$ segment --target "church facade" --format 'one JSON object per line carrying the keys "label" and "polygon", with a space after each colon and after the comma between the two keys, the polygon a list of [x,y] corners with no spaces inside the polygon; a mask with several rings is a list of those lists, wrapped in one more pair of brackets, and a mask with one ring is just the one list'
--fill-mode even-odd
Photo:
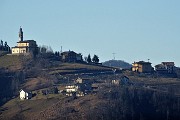
{"label": "church facade", "polygon": [[37,46],[36,41],[32,40],[23,40],[23,32],[21,27],[20,26],[19,35],[19,41],[17,42],[17,46],[13,47],[12,48],[12,54],[24,54],[33,53],[34,54],[37,50],[38,49]]}

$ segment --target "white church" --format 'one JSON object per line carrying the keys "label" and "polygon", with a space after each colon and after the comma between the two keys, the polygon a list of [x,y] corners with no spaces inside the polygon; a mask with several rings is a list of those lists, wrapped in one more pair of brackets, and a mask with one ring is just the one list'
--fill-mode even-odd
{"label": "white church", "polygon": [[12,54],[16,55],[17,54],[24,54],[35,53],[37,49],[37,46],[36,41],[32,40],[23,40],[23,32],[21,27],[20,26],[19,35],[19,41],[17,42],[17,46],[13,47],[12,48]]}

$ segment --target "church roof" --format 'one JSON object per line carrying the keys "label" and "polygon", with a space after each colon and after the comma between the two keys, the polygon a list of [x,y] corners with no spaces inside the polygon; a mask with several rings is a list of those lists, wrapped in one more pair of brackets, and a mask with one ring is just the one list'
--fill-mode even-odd
{"label": "church roof", "polygon": [[26,43],[33,42],[37,42],[33,40],[23,40],[25,41],[20,41],[16,43]]}
{"label": "church roof", "polygon": [[14,48],[28,48],[28,46],[14,46],[16,47],[11,47]]}

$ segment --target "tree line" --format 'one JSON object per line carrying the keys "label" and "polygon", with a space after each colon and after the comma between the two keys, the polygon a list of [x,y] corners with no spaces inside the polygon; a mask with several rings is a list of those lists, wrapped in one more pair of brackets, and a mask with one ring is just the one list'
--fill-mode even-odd
{"label": "tree line", "polygon": [[90,63],[99,63],[99,59],[98,55],[94,55],[91,59],[91,55],[89,53],[88,57],[84,57],[85,62]]}
{"label": "tree line", "polygon": [[4,43],[1,39],[0,46],[0,51],[6,51],[10,52],[10,48],[6,41]]}

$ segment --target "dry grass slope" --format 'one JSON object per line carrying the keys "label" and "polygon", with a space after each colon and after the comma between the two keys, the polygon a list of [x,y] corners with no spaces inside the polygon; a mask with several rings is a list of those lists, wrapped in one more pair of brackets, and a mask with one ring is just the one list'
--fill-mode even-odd
{"label": "dry grass slope", "polygon": [[103,66],[100,66],[88,64],[72,63],[64,63],[60,64],[60,65],[50,69],[50,74],[64,73],[67,72],[76,72],[91,71],[112,71],[112,68]]}
{"label": "dry grass slope", "polygon": [[11,55],[4,55],[6,56],[1,56],[0,59],[0,67],[3,68],[8,68],[12,70],[21,69],[22,65],[21,62],[22,64],[22,62],[19,56]]}
{"label": "dry grass slope", "polygon": [[[44,110],[49,108],[49,106],[51,106],[55,103],[56,103],[60,100],[64,98],[65,97],[63,97],[59,95],[60,96],[49,96],[49,98],[44,99],[30,100],[26,100],[22,101],[18,99],[20,98],[16,98],[8,102],[2,107],[1,106],[0,110],[3,110],[2,114],[0,114],[0,119],[6,120],[7,118],[7,120],[20,116],[21,114],[21,118],[28,119],[28,118],[31,119],[32,117],[32,116],[36,115],[42,111],[44,111]],[[17,115],[18,113],[18,116]]]}

